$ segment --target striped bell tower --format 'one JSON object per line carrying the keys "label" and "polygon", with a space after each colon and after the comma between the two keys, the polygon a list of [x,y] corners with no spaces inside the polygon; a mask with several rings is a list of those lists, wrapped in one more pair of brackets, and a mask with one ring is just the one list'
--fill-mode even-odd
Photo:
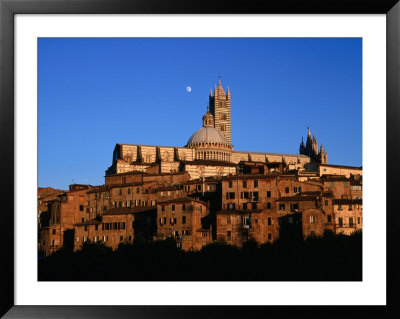
{"label": "striped bell tower", "polygon": [[227,89],[227,94],[222,87],[221,80],[218,80],[218,88],[216,85],[214,88],[214,92],[210,91],[209,101],[210,109],[211,114],[214,116],[214,127],[223,134],[229,143],[231,143],[231,96],[229,86]]}

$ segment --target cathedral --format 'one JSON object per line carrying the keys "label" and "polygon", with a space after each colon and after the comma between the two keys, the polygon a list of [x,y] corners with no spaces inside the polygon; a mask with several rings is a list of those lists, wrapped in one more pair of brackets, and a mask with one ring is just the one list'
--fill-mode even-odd
{"label": "cathedral", "polygon": [[160,174],[164,173],[187,172],[192,179],[213,176],[225,176],[237,174],[238,164],[242,162],[255,162],[265,164],[267,171],[271,172],[277,169],[284,170],[302,170],[307,163],[320,163],[327,164],[328,156],[322,145],[319,150],[315,136],[311,137],[309,129],[306,145],[302,141],[299,154],[289,154],[261,152],[237,151],[233,149],[231,134],[231,93],[229,86],[225,92],[220,81],[209,93],[209,106],[202,119],[202,127],[191,136],[185,146],[169,146],[130,144],[116,144],[114,149],[112,165],[106,170],[106,175],[110,175],[137,171]]}

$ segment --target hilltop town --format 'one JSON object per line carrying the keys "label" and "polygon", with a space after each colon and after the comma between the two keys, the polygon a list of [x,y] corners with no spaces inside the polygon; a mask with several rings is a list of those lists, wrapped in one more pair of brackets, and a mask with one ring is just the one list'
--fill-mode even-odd
{"label": "hilltop town", "polygon": [[138,238],[150,241],[174,238],[178,247],[184,250],[199,250],[204,246],[216,241],[223,242],[240,247],[251,239],[260,244],[271,243],[280,238],[306,238],[310,236],[321,236],[326,232],[349,235],[362,228],[362,168],[349,166],[328,164],[328,153],[308,128],[306,142],[301,141],[298,154],[286,154],[237,151],[233,149],[231,135],[231,93],[229,87],[225,92],[220,81],[209,95],[209,105],[202,119],[202,127],[191,136],[185,146],[155,146],[135,144],[115,144],[112,165],[106,169],[104,184],[98,186],[73,184],[66,190],[38,188],[38,217],[39,233],[38,248],[41,255],[48,256],[68,244],[78,251],[84,242],[101,242],[115,250],[120,243],[132,243]]}

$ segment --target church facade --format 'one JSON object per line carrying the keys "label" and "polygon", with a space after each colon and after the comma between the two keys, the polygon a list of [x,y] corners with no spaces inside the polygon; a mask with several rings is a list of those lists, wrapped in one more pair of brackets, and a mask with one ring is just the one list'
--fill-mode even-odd
{"label": "church facade", "polygon": [[210,91],[209,100],[209,107],[202,120],[202,127],[191,136],[185,146],[171,146],[128,144],[116,144],[114,149],[112,165],[106,170],[106,175],[125,173],[135,171],[159,173],[188,172],[192,179],[213,176],[227,176],[237,173],[237,165],[241,162],[257,162],[266,164],[273,171],[272,167],[280,163],[288,170],[299,170],[304,168],[307,163],[327,163],[328,157],[323,147],[318,152],[318,146],[315,137],[311,138],[310,133],[307,139],[307,144],[302,143],[300,147],[300,154],[290,154],[237,151],[233,149],[231,135],[231,94],[229,86],[226,93],[220,81],[214,88],[214,92]]}

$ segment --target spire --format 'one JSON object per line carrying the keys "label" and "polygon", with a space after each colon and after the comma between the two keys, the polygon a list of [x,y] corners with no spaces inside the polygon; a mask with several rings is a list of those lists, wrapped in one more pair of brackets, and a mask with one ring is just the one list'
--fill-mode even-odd
{"label": "spire", "polygon": [[210,89],[210,95],[208,96],[212,97],[213,96],[212,91],[212,89]]}
{"label": "spire", "polygon": [[227,92],[227,96],[230,97],[230,89],[228,85]]}

